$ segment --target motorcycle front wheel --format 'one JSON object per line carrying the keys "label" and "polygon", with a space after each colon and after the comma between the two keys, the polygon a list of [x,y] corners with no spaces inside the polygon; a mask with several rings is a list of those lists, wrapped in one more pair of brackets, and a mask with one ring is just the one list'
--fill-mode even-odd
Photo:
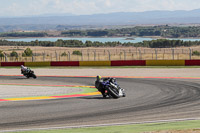
{"label": "motorcycle front wheel", "polygon": [[107,90],[110,95],[114,98],[116,99],[120,97],[118,92],[115,88],[107,87]]}
{"label": "motorcycle front wheel", "polygon": [[34,74],[32,74],[32,77],[35,79],[38,77]]}

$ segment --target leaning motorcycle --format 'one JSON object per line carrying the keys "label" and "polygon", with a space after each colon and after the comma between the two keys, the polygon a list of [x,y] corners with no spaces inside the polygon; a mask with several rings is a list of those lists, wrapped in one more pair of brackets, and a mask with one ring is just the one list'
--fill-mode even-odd
{"label": "leaning motorcycle", "polygon": [[104,83],[104,84],[106,92],[106,94],[110,97],[112,97],[116,99],[121,97],[125,97],[126,95],[124,89],[123,89],[117,84],[116,80],[111,79],[107,81]]}
{"label": "leaning motorcycle", "polygon": [[35,72],[30,69],[29,69],[26,71],[21,73],[27,78],[33,77],[35,79],[38,77],[33,73]]}

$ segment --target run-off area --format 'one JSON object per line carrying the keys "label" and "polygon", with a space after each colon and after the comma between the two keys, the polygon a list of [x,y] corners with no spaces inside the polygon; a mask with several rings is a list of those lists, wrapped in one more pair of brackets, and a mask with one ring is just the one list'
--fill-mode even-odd
{"label": "run-off area", "polygon": [[0,95],[0,99],[6,98],[10,98],[25,97],[29,97],[46,96],[53,96],[57,95],[73,93],[77,92],[81,92],[82,90],[81,88],[71,87],[60,87],[42,86],[31,86],[13,85],[0,85],[1,92]]}

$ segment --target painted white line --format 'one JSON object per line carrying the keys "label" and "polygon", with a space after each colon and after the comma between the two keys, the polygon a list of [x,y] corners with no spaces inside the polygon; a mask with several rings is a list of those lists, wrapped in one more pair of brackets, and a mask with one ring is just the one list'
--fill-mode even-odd
{"label": "painted white line", "polygon": [[175,122],[185,121],[200,120],[200,118],[185,118],[183,119],[175,119],[165,120],[149,121],[139,122],[135,122],[119,123],[103,124],[90,125],[86,125],[72,126],[57,127],[43,128],[37,128],[25,129],[21,129],[5,130],[1,130],[0,132],[12,132],[27,131],[31,131],[46,130],[52,130],[65,129],[80,128],[96,127],[114,126],[126,125],[139,124],[157,123]]}

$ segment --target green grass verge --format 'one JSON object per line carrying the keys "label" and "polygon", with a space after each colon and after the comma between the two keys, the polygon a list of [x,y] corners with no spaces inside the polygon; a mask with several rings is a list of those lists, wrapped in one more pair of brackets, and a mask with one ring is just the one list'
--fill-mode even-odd
{"label": "green grass verge", "polygon": [[139,133],[149,131],[153,131],[170,130],[181,130],[192,129],[196,129],[200,128],[200,121],[194,120],[192,121],[187,121],[163,123],[159,123],[141,124],[128,125],[116,126],[111,126],[99,127],[81,128],[65,129],[53,130],[49,130],[31,131],[23,131],[19,133]]}

